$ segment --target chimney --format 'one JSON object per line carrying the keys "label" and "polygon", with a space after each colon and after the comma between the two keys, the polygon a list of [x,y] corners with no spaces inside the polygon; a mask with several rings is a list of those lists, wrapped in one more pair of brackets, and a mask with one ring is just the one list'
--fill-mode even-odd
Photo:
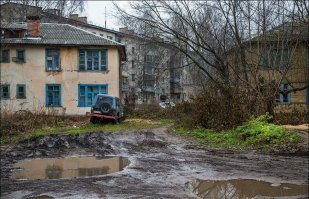
{"label": "chimney", "polygon": [[78,18],[78,14],[70,14],[69,18],[72,19],[77,20]]}
{"label": "chimney", "polygon": [[27,25],[28,37],[40,37],[41,31],[40,17],[38,16],[27,16]]}
{"label": "chimney", "polygon": [[46,9],[45,12],[59,16],[60,14],[60,10],[58,9]]}
{"label": "chimney", "polygon": [[82,22],[87,23],[87,17],[78,17],[78,20]]}
{"label": "chimney", "polygon": [[119,32],[133,35],[134,34],[134,30],[132,29],[128,29],[128,27],[123,27],[125,28],[119,28]]}
{"label": "chimney", "polygon": [[119,28],[119,32],[120,32],[124,33],[128,31],[128,27],[122,27],[124,28]]}

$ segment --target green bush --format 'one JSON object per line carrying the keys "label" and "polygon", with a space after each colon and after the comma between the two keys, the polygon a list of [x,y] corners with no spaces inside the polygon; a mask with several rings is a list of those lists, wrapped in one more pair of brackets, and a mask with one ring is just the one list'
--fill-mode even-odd
{"label": "green bush", "polygon": [[246,122],[234,129],[225,131],[217,132],[213,130],[207,129],[201,127],[191,130],[179,127],[180,128],[176,128],[176,132],[192,137],[196,139],[202,144],[215,147],[220,147],[238,149],[255,149],[265,151],[292,151],[297,150],[297,143],[301,140],[299,135],[295,133],[289,131],[283,127],[269,122],[272,118],[269,114],[265,114],[256,118],[252,118],[247,122]]}
{"label": "green bush", "polygon": [[268,122],[272,117],[268,115],[264,115],[257,118],[251,120],[236,128],[235,132],[238,138],[244,141],[246,145],[256,145],[263,149],[263,148],[267,148],[272,147],[284,149],[285,148],[295,147],[296,143],[300,141],[300,137],[294,133],[290,132],[283,127],[275,124],[269,123]]}

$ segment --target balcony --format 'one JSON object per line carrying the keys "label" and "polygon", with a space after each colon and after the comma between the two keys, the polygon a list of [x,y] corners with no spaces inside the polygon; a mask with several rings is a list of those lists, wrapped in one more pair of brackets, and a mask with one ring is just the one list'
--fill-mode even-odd
{"label": "balcony", "polygon": [[148,92],[155,93],[157,91],[158,93],[159,89],[154,87],[155,86],[143,86],[142,89],[144,92]]}
{"label": "balcony", "polygon": [[170,83],[176,84],[180,84],[180,79],[182,78],[178,77],[170,77]]}
{"label": "balcony", "polygon": [[122,85],[121,83],[122,91],[128,91],[129,89],[129,87],[128,78],[124,77],[122,80]]}
{"label": "balcony", "polygon": [[183,92],[183,87],[179,86],[181,85],[175,84],[171,84],[170,88],[170,92],[174,94],[181,93]]}
{"label": "balcony", "polygon": [[170,92],[174,94],[177,94],[178,92],[178,94],[183,92],[183,88],[181,87],[176,87],[172,88]]}
{"label": "balcony", "polygon": [[144,68],[144,74],[149,75],[155,75],[155,69],[153,68]]}
{"label": "balcony", "polygon": [[128,91],[129,89],[128,85],[122,85],[122,91]]}

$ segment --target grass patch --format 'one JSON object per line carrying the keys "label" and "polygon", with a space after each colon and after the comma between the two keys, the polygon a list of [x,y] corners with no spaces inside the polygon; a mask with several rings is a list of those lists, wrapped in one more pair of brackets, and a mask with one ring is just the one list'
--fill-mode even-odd
{"label": "grass patch", "polygon": [[98,123],[99,124],[94,124],[90,123],[82,124],[79,126],[76,125],[63,127],[53,127],[45,126],[31,131],[16,135],[1,136],[1,144],[14,143],[28,138],[33,137],[45,136],[55,134],[77,134],[91,132],[99,132],[110,133],[123,130],[130,130],[151,129],[161,127],[171,123],[171,120],[166,119],[158,120],[132,118],[126,120],[119,124],[106,123],[102,124]]}
{"label": "grass patch", "polygon": [[250,121],[246,122],[234,129],[218,132],[213,131],[215,130],[206,129],[201,127],[191,130],[183,128],[175,128],[176,132],[185,135],[195,138],[199,143],[205,145],[218,148],[224,148],[240,150],[247,149],[251,149],[263,151],[268,152],[289,151],[293,151],[297,149],[297,143],[299,143],[301,139],[300,136],[295,133],[288,130],[281,126],[273,124],[268,122],[271,116],[264,115],[257,118],[251,119]]}

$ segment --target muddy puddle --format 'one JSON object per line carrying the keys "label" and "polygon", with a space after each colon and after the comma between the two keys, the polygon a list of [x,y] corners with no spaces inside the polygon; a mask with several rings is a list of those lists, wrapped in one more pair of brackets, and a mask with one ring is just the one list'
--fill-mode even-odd
{"label": "muddy puddle", "polygon": [[77,178],[109,174],[123,170],[129,163],[129,159],[122,157],[118,157],[106,156],[102,157],[98,156],[78,156],[76,157],[55,158],[43,159],[38,159],[26,160],[19,162],[14,165],[15,170],[14,168],[11,178],[17,180],[23,179],[27,180],[48,179],[73,178]]}
{"label": "muddy puddle", "polygon": [[202,198],[219,198],[232,199],[241,198],[245,199],[258,198],[303,198],[308,196],[308,185],[300,185],[283,183],[281,184],[274,184],[267,182],[248,179],[233,179],[231,180],[197,180],[187,183],[187,185],[192,192],[198,196]]}
{"label": "muddy puddle", "polygon": [[[249,180],[209,181],[195,181],[186,185],[186,182],[195,179],[223,179],[227,176],[234,179],[243,178],[252,178],[299,184],[308,184],[308,158],[304,156],[283,156],[245,152],[233,152],[205,148],[192,141],[168,131],[164,128],[153,130],[146,130],[135,132],[126,131],[114,133],[92,133],[44,136],[31,138],[18,143],[1,147],[5,150],[1,154],[1,199],[41,199],[64,198],[68,199],[83,198],[89,199],[110,198],[160,198],[181,199],[194,198],[199,195],[203,198],[276,198],[275,196],[285,196],[285,198],[308,198],[301,195],[308,195],[307,187],[287,184],[274,184]],[[110,154],[117,154],[121,156],[130,157],[130,166],[124,167],[129,163],[126,159],[113,156]],[[67,178],[56,180],[47,180],[54,178]],[[13,180],[15,179],[30,179],[28,180]],[[113,173],[104,176],[105,173]]]}

